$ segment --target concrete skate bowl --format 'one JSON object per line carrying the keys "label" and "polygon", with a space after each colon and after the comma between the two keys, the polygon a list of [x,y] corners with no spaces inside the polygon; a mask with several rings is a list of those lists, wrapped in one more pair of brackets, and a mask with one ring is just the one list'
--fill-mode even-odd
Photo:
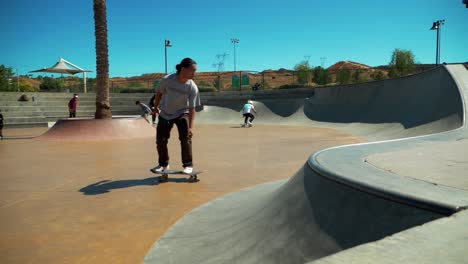
{"label": "concrete skate bowl", "polygon": [[312,90],[301,89],[282,94],[276,91],[219,98],[206,98],[204,110],[199,113],[199,122],[232,124],[239,123],[240,115],[239,111],[246,99],[253,99],[259,113],[256,122],[268,124],[330,127],[366,138],[369,143],[330,148],[313,153],[291,178],[248,188],[216,199],[194,210],[182,218],[161,238],[155,243],[145,258],[145,263],[385,263],[403,262],[408,263],[463,263],[467,258],[466,245],[468,215],[464,210],[468,204],[468,193],[466,189],[436,184],[428,181],[403,176],[370,165],[366,160],[369,155],[418,146],[423,147],[436,143],[456,142],[468,138],[465,125],[468,73],[461,65],[449,65],[404,78],[347,86],[320,88]]}
{"label": "concrete skate bowl", "polygon": [[47,141],[100,141],[115,140],[132,139],[154,137],[155,135],[155,128],[150,125],[141,117],[135,117],[117,116],[111,119],[76,118],[64,119],[60,119],[48,130],[43,134],[35,138],[38,140]]}

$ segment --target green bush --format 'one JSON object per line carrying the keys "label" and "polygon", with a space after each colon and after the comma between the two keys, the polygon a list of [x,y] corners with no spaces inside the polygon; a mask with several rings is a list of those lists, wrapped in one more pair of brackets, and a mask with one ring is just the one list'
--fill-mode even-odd
{"label": "green bush", "polygon": [[216,87],[210,86],[198,86],[199,92],[215,92],[217,91]]}
{"label": "green bush", "polygon": [[320,66],[318,66],[314,68],[313,72],[313,76],[314,82],[320,85],[326,85],[332,82],[332,79],[328,71]]}
{"label": "green bush", "polygon": [[389,65],[389,71],[388,75],[390,78],[394,78],[412,74],[415,68],[415,57],[413,53],[409,50],[407,50],[395,49],[393,52],[390,64]]}
{"label": "green bush", "polygon": [[336,77],[336,82],[340,84],[347,84],[351,82],[351,73],[349,69],[340,69],[337,74]]}
{"label": "green bush", "polygon": [[57,79],[49,77],[44,77],[40,85],[40,90],[47,91],[57,91],[63,89],[65,85],[63,78],[59,78]]}
{"label": "green bush", "polygon": [[305,88],[312,87],[314,86],[301,84],[295,83],[293,84],[288,84],[279,86],[278,89],[288,89],[301,88]]}
{"label": "green bush", "polygon": [[296,72],[297,81],[299,84],[303,84],[303,85],[309,82],[312,75],[313,70],[309,64],[309,62],[307,61],[303,61],[295,65],[294,69]]}
{"label": "green bush", "polygon": [[26,102],[31,100],[30,99],[28,95],[24,94],[23,94],[19,97],[18,101]]}
{"label": "green bush", "polygon": [[22,81],[20,81],[19,86],[20,91],[23,92],[38,92],[40,88],[34,87],[30,84],[26,82]]}
{"label": "green bush", "polygon": [[371,74],[371,78],[375,80],[382,80],[386,78],[385,74],[381,71],[376,71]]}
{"label": "green bush", "polygon": [[15,91],[16,89],[16,85],[13,85],[13,83],[12,79],[14,78],[13,69],[4,65],[0,65],[0,91]]}

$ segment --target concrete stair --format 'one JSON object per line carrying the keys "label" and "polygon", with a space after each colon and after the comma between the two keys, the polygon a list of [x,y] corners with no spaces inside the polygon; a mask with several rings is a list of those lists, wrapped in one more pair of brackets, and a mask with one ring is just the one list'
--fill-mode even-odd
{"label": "concrete stair", "polygon": [[[74,94],[70,93],[16,93],[0,92],[0,108],[4,117],[4,123],[5,127],[18,127],[41,126],[47,126],[48,122],[55,122],[59,119],[64,118],[68,118],[68,103]],[[141,93],[137,94],[110,94],[112,115],[138,115],[142,113],[139,106],[135,105],[135,101],[139,100],[147,104],[153,94],[146,94]],[[77,117],[93,117],[95,113],[95,93],[88,94],[79,94],[79,101],[77,113]],[[26,94],[30,101],[18,101],[22,94]]]}

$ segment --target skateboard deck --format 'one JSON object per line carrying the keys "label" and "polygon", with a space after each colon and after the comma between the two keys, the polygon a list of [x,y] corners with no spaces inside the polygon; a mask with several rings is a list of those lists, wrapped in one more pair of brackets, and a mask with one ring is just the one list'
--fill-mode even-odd
{"label": "skateboard deck", "polygon": [[184,173],[183,171],[179,170],[168,170],[161,172],[155,172],[151,170],[149,170],[153,173],[158,175],[162,175],[160,177],[160,181],[163,182],[167,182],[168,180],[168,175],[171,174],[187,175],[189,176],[188,181],[191,182],[196,182],[200,180],[197,178],[198,174],[200,174],[204,171],[194,171],[191,173]]}

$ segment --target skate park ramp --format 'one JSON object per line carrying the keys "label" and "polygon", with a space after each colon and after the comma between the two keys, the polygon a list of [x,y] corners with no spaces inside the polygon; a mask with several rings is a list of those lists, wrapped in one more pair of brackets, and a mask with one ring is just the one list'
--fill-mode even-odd
{"label": "skate park ramp", "polygon": [[76,118],[59,119],[52,127],[43,134],[37,137],[36,140],[49,141],[99,141],[116,140],[155,137],[155,129],[150,125],[143,118],[139,117],[118,116],[111,119]]}
{"label": "skate park ramp", "polygon": [[[267,124],[330,127],[365,138],[370,142],[326,149],[311,154],[297,173],[288,179],[255,186],[216,199],[194,210],[182,218],[161,238],[155,243],[145,258],[144,263],[429,263],[465,263],[468,256],[466,249],[468,215],[465,210],[468,205],[468,185],[455,179],[466,177],[467,171],[461,168],[449,183],[427,171],[417,177],[410,174],[404,165],[424,166],[428,162],[442,166],[456,166],[445,158],[450,149],[440,147],[452,144],[462,144],[468,147],[468,135],[465,123],[468,88],[468,71],[461,65],[445,65],[422,73],[402,78],[354,85],[311,89],[240,94],[236,97],[228,95],[224,98],[205,98],[204,109],[197,115],[197,122],[231,124],[242,123],[239,111],[246,99],[254,99],[258,114],[254,124]],[[465,166],[468,162],[463,151],[459,151],[458,161]],[[393,159],[392,164],[383,164],[380,155],[391,155],[385,160]],[[426,152],[432,154],[429,160],[419,159]],[[411,155],[398,156],[409,151]]]}

